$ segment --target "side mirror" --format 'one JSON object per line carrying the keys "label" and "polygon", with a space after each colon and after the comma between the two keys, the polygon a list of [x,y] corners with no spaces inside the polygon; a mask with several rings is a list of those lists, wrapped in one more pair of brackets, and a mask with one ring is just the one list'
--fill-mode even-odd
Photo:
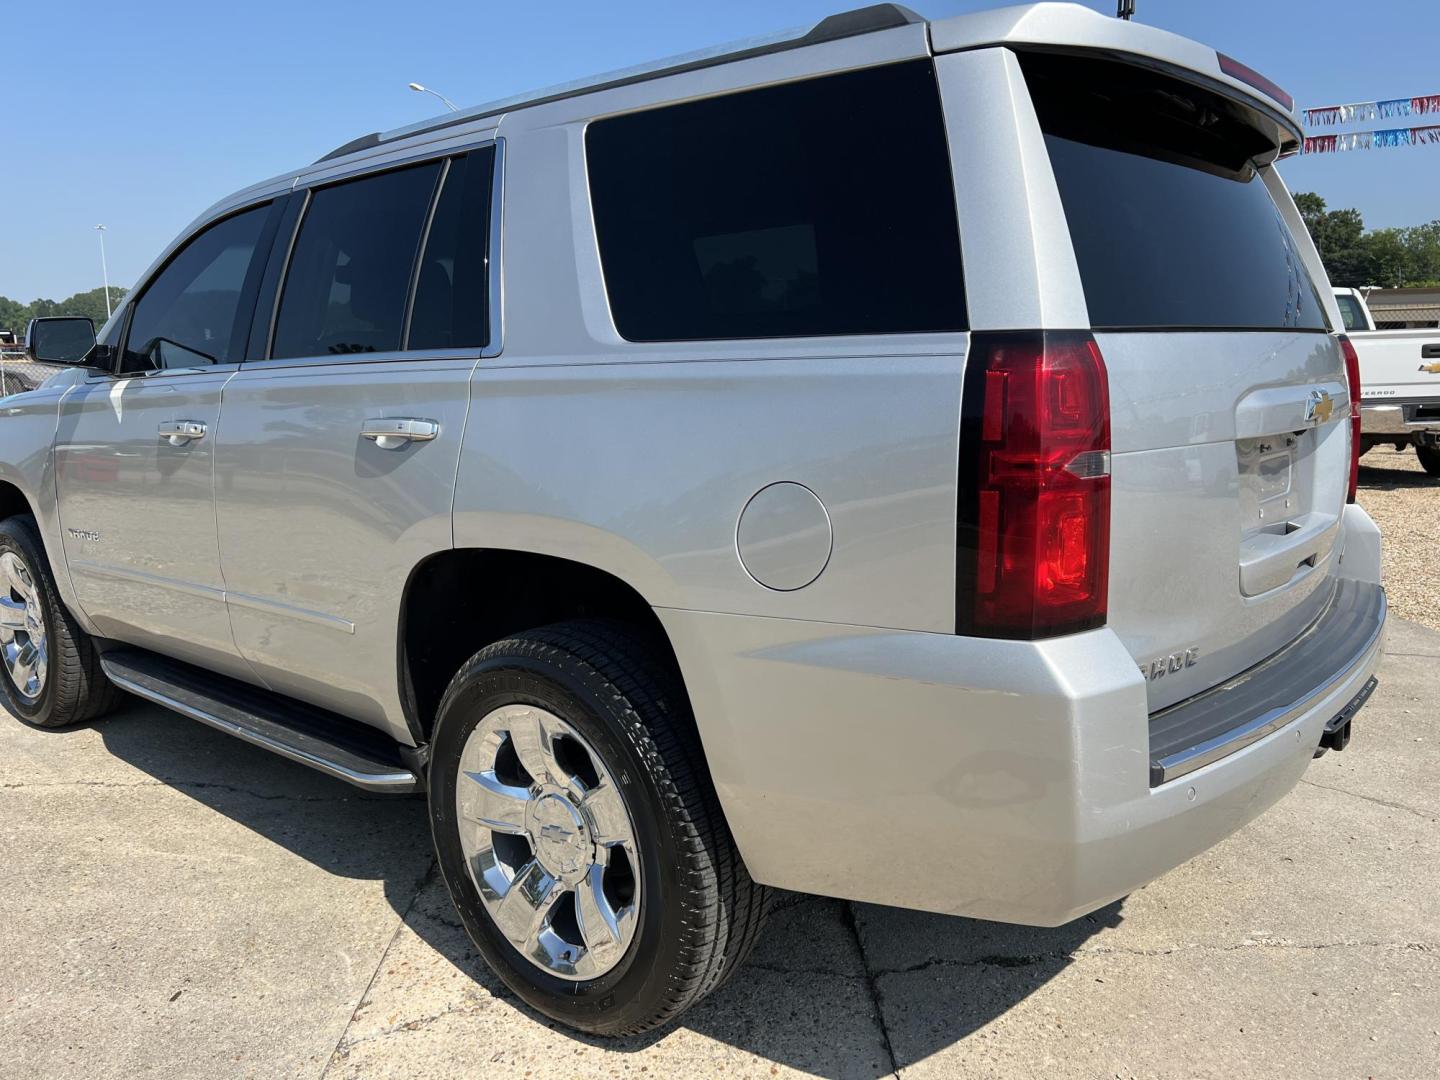
{"label": "side mirror", "polygon": [[95,330],[92,320],[87,317],[38,317],[30,321],[27,333],[27,352],[31,359],[38,362],[65,365],[83,365],[96,344]]}

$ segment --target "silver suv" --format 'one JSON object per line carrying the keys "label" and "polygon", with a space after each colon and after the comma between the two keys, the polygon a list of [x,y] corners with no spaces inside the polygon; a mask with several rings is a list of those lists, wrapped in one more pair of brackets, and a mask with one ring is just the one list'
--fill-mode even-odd
{"label": "silver suv", "polygon": [[1385,609],[1377,528],[1355,503],[1356,399],[1324,273],[1273,164],[1301,139],[1290,97],[1255,71],[1196,43],[1070,5],[1038,4],[929,23],[889,4],[827,19],[808,31],[611,75],[356,139],[321,160],[223,199],[174,242],[97,337],[71,320],[31,328],[37,358],[79,362],[0,406],[0,645],[12,711],[46,728],[92,720],[128,691],[372,791],[427,791],[438,863],[467,929],[506,984],[541,1012],[589,1033],[636,1033],[671,1019],[735,972],[756,939],[776,888],[1043,926],[1062,923],[1122,896],[1229,834],[1289,791],[1318,751],[1343,748],[1380,659]]}

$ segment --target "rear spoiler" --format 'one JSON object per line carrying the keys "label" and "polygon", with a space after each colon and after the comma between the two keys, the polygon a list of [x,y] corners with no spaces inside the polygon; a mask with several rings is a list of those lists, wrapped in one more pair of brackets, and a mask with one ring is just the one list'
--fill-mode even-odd
{"label": "rear spoiler", "polygon": [[1257,128],[1270,138],[1280,157],[1298,152],[1304,136],[1291,96],[1261,74],[1208,46],[1158,28],[1105,16],[1080,4],[1047,2],[997,9],[935,21],[930,24],[931,47],[936,54],[999,46],[1042,51],[1100,54],[1119,62],[1152,69],[1221,94],[1246,106],[1254,116]]}

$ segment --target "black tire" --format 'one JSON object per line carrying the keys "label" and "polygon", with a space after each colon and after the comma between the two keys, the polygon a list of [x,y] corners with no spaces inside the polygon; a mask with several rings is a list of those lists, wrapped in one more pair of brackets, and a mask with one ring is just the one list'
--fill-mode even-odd
{"label": "black tire", "polygon": [[1440,477],[1440,447],[1432,446],[1423,446],[1417,445],[1416,450],[1420,463],[1427,474],[1433,477]]}
{"label": "black tire", "polygon": [[[430,813],[439,866],[467,931],[490,966],[517,995],[543,1014],[588,1034],[611,1036],[641,1033],[666,1023],[704,997],[742,965],[758,937],[769,910],[771,890],[752,882],[730,835],[708,775],[686,694],[651,638],[625,625],[602,621],[566,622],[516,635],[488,646],[463,665],[440,703],[429,768]],[[455,808],[460,755],[470,733],[494,708],[525,703],[546,709],[581,733],[617,781],[635,828],[642,898],[635,937],[615,967],[589,982],[561,979],[526,959],[500,931],[483,904],[463,855]]]}
{"label": "black tire", "polygon": [[[104,676],[94,642],[76,623],[60,598],[34,518],[29,515],[17,515],[0,522],[0,559],[9,552],[21,561],[39,599],[46,638],[47,670],[43,686],[35,697],[26,695],[18,688],[7,664],[0,663],[0,684],[10,709],[27,724],[46,729],[61,728],[93,720],[115,708],[122,693]],[[19,596],[0,580],[0,588],[13,600]]]}

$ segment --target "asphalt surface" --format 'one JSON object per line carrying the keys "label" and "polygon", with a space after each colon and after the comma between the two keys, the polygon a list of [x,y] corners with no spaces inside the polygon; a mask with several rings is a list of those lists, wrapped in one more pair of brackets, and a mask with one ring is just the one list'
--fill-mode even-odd
{"label": "asphalt surface", "polygon": [[606,1043],[563,1032],[519,1004],[485,969],[458,926],[433,868],[421,802],[370,797],[155,707],[137,704],[96,726],[46,734],[0,716],[0,1077],[284,1077],[815,1076],[1198,1077],[1434,1077],[1440,1070],[1440,767],[1435,698],[1440,675],[1440,633],[1394,620],[1380,688],[1357,721],[1350,750],[1317,760],[1295,792],[1236,836],[1123,901],[1059,930],[1034,930],[805,897],[779,912],[748,969],[671,1029],[646,1038]]}

